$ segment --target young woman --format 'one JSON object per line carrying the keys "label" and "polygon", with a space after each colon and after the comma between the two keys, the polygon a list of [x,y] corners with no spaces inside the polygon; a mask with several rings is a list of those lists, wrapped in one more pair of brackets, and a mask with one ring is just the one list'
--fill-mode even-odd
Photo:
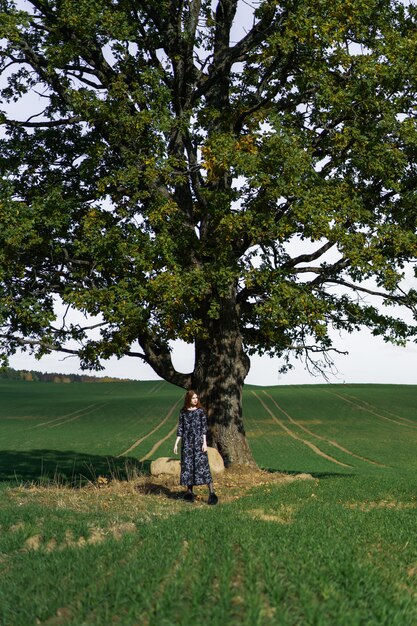
{"label": "young woman", "polygon": [[212,505],[217,504],[218,499],[215,493],[207,455],[207,415],[199,400],[197,393],[190,389],[185,396],[184,405],[180,413],[176,439],[173,453],[178,454],[178,444],[181,439],[181,465],[180,484],[188,487],[184,499],[191,501],[196,500],[193,491],[193,486],[207,484],[209,489],[208,504]]}

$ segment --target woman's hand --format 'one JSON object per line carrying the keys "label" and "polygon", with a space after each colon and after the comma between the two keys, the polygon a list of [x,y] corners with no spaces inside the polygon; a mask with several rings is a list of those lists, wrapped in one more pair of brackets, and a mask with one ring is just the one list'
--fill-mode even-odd
{"label": "woman's hand", "polygon": [[179,442],[181,439],[181,437],[177,436],[174,446],[173,450],[174,454],[177,454],[178,452],[178,446]]}
{"label": "woman's hand", "polygon": [[204,453],[207,452],[207,445],[205,441],[204,443],[203,441],[202,450]]}

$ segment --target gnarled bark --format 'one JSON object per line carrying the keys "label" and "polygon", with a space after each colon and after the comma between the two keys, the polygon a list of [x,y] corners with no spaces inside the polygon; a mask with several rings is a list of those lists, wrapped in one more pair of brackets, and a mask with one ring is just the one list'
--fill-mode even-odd
{"label": "gnarled bark", "polygon": [[245,465],[256,466],[246,438],[242,417],[242,396],[243,384],[250,367],[250,361],[243,349],[235,308],[233,301],[224,302],[221,318],[210,323],[210,339],[196,341],[196,352],[195,367],[192,379],[193,388],[199,393],[203,405],[207,408],[210,431],[209,442],[212,446],[217,448],[224,460],[226,465]]}

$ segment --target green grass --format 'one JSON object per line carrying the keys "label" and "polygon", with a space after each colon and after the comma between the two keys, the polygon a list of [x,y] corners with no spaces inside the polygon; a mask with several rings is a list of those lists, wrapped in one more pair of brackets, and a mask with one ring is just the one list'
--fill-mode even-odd
{"label": "green grass", "polygon": [[[174,407],[178,407],[183,394],[180,390],[162,382],[126,383],[75,383],[64,385],[45,383],[28,383],[0,381],[1,408],[0,419],[0,439],[3,451],[0,455],[0,479],[31,480],[59,475],[63,479],[93,478],[100,474],[123,472],[128,457],[133,464],[147,454],[155,443],[168,434],[175,425],[177,417],[177,410],[164,422],[165,418]],[[127,455],[123,455],[137,441],[146,438]]]}
{"label": "green grass", "polygon": [[[417,468],[417,456],[415,452],[417,440],[417,411],[416,404],[417,386],[353,385],[312,385],[308,386],[274,387],[261,389],[247,387],[245,398],[245,421],[252,447],[259,463],[270,468],[291,471],[325,472],[335,470],[342,472],[361,471],[372,467],[385,466],[401,468]],[[330,461],[311,449],[306,442],[314,445],[321,451],[335,460]],[[291,437],[283,426],[291,431]]]}
{"label": "green grass", "polygon": [[[126,459],[139,471],[147,468],[140,460],[172,430],[177,412],[125,457],[117,457],[160,424],[183,393],[166,384],[136,383],[77,384],[1,383],[0,452],[0,625],[9,626],[47,625],[52,626],[178,626],[271,626],[409,626],[417,623],[417,548],[415,537],[417,502],[416,453],[417,433],[416,386],[329,385],[245,389],[244,412],[249,441],[260,466],[290,474],[309,472],[314,479],[261,485],[210,508],[200,501],[192,506],[175,497],[175,492],[144,495],[135,479],[98,488],[93,484],[78,489],[62,484],[90,466],[90,476],[104,475],[116,466],[122,472]],[[74,420],[53,429],[41,423],[75,411],[82,413]],[[175,435],[156,449],[154,457],[170,454]],[[63,481],[51,487],[43,487],[38,478],[53,480],[59,474]],[[89,413],[84,407],[97,404]]]}

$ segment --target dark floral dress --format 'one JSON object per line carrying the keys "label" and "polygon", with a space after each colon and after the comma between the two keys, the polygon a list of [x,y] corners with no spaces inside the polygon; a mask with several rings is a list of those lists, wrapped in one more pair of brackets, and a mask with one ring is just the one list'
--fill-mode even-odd
{"label": "dark floral dress", "polygon": [[194,410],[181,410],[178,423],[177,436],[181,438],[181,462],[180,485],[200,485],[212,483],[212,478],[209,466],[207,452],[202,452],[203,436],[207,434],[207,416],[204,408],[198,408]]}

